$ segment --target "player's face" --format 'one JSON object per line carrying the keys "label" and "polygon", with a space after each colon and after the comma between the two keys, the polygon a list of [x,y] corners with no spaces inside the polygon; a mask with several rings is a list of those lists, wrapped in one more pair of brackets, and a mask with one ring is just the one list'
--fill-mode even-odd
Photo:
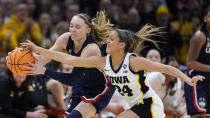
{"label": "player's face", "polygon": [[107,44],[106,53],[110,53],[109,54],[117,52],[121,49],[124,49],[124,45],[123,44],[122,46],[123,42],[120,42],[120,40],[118,36],[118,33],[115,31],[111,31],[110,35],[109,36],[109,40],[108,38]]}
{"label": "player's face", "polygon": [[85,25],[85,21],[79,17],[78,16],[74,16],[71,21],[70,24],[69,30],[70,30],[72,40],[74,41],[78,41],[86,37],[87,35],[90,31],[90,29],[86,23]]}
{"label": "player's face", "polygon": [[208,13],[204,18],[204,20],[207,24],[208,29],[210,29],[210,12],[208,12]]}

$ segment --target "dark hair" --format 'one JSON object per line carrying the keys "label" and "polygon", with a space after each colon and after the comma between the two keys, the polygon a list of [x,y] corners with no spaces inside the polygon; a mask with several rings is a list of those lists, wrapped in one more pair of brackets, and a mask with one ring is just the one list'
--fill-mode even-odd
{"label": "dark hair", "polygon": [[159,47],[155,40],[150,39],[150,37],[155,36],[160,36],[160,35],[165,32],[161,32],[160,30],[161,28],[156,27],[149,24],[147,24],[136,33],[131,32],[127,30],[117,29],[114,30],[117,32],[121,42],[125,42],[126,46],[125,47],[125,52],[133,52],[138,53],[143,49],[143,45],[144,41],[147,41],[152,42],[159,50]]}
{"label": "dark hair", "polygon": [[[207,33],[206,24],[206,22],[203,22],[201,26],[201,31],[205,33]],[[203,15],[204,17],[207,16],[208,12],[210,12],[210,6],[208,6],[204,11]]]}
{"label": "dark hair", "polygon": [[77,15],[75,16],[77,16],[84,20],[85,24],[87,24],[91,29],[91,34],[93,38],[99,45],[103,45],[105,42],[106,44],[106,42],[109,37],[109,32],[112,28],[113,26],[114,25],[110,23],[109,19],[107,19],[107,18],[104,11],[99,11],[101,12],[97,12],[96,18],[91,19],[87,14],[81,13]]}

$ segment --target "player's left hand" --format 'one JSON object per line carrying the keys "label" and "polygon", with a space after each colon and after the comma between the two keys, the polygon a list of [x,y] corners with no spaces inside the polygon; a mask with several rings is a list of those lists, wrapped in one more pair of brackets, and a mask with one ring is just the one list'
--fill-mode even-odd
{"label": "player's left hand", "polygon": [[205,77],[200,75],[199,75],[192,77],[190,84],[189,82],[188,84],[192,86],[195,86],[199,80],[202,81],[206,78]]}
{"label": "player's left hand", "polygon": [[39,47],[34,44],[34,43],[29,40],[28,39],[26,43],[20,43],[21,45],[21,47],[28,48],[32,51],[38,53],[38,49]]}
{"label": "player's left hand", "polygon": [[27,75],[31,75],[44,74],[46,70],[46,68],[42,66],[41,62],[40,61],[40,55],[38,55],[35,53],[33,53],[33,54],[35,58],[35,63],[34,64],[28,61],[27,63],[31,66],[30,67],[28,66],[22,66],[25,68],[29,70],[30,71],[25,71],[23,72],[27,73]]}

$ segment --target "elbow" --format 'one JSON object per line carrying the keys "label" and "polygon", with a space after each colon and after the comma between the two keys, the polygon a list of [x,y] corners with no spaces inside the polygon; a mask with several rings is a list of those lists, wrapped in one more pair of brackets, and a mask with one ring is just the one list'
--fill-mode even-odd
{"label": "elbow", "polygon": [[193,66],[192,61],[187,60],[186,62],[186,66],[189,68],[192,68],[192,64]]}

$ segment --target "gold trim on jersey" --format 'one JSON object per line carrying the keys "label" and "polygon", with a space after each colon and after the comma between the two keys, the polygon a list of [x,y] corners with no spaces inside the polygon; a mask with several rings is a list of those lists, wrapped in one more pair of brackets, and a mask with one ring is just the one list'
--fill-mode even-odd
{"label": "gold trim on jersey", "polygon": [[[140,87],[140,91],[142,94],[143,95],[149,90],[149,86],[145,83],[146,77],[145,72],[144,70],[142,74],[141,71],[138,75],[138,83]],[[142,100],[143,105],[144,103],[144,101]]]}
{"label": "gold trim on jersey", "polygon": [[152,101],[150,109],[152,117],[153,118],[154,118],[154,117],[152,109],[152,105],[154,104],[154,100],[152,96],[151,99],[152,97]]}

